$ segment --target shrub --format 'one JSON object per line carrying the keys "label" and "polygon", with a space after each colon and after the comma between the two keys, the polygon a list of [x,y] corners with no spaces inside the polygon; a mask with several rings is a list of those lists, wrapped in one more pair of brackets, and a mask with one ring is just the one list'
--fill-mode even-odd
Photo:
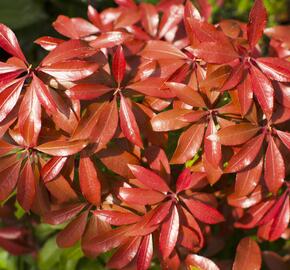
{"label": "shrub", "polygon": [[[262,0],[256,0],[251,10],[248,24],[233,20],[223,20],[215,25],[208,23],[212,7],[199,0],[200,13],[190,1],[177,0],[161,1],[155,6],[148,3],[135,4],[132,0],[115,0],[119,7],[106,9],[100,13],[92,6],[88,5],[88,20],[60,15],[52,26],[63,38],[42,37],[34,41],[48,52],[37,67],[32,66],[25,57],[13,32],[6,25],[0,24],[0,45],[7,57],[0,64],[0,199],[3,203],[2,226],[0,230],[0,245],[15,255],[38,250],[31,233],[16,225],[25,219],[31,224],[39,222],[63,226],[55,239],[59,247],[68,248],[80,241],[82,250],[87,257],[95,257],[115,249],[107,264],[108,269],[148,269],[157,256],[163,269],[231,269],[232,261],[217,256],[231,237],[235,237],[237,246],[232,269],[261,269],[262,257],[258,243],[289,238],[289,165],[289,152],[290,144],[289,123],[290,42],[288,26],[277,26],[265,29],[268,17]],[[263,256],[267,265],[273,270],[279,264],[286,269],[286,262],[274,252],[264,251]],[[32,214],[22,214],[19,221],[12,216],[15,199],[19,209]]]}

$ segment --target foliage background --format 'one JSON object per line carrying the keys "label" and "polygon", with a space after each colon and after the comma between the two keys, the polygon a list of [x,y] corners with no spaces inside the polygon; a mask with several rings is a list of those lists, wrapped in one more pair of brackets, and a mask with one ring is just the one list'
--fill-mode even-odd
{"label": "foliage background", "polygon": [[[0,0],[0,22],[9,26],[16,34],[26,55],[31,63],[36,63],[43,57],[44,51],[34,44],[32,41],[41,36],[47,35],[58,36],[51,26],[51,24],[60,13],[72,17],[86,17],[86,7],[89,2],[99,10],[109,7],[115,6],[114,0],[10,0]],[[25,256],[14,257],[10,255],[4,250],[0,249],[0,270],[89,270],[98,270],[107,269],[103,266],[110,254],[105,254],[96,260],[91,260],[84,258],[80,246],[76,246],[68,249],[60,249],[56,246],[55,239],[55,235],[60,227],[43,224],[37,226],[34,231],[34,235],[39,244],[39,253]],[[242,21],[247,21],[248,14],[254,0],[209,0],[213,6],[213,11],[212,22],[216,22],[223,18],[227,18],[238,19]],[[268,25],[283,24],[290,24],[290,0],[264,0],[269,16]],[[278,241],[274,243],[265,243],[268,249],[280,249],[282,244]],[[234,246],[229,245],[225,250],[223,256],[228,257],[229,253],[234,252]],[[16,215],[19,219],[23,213],[19,206]],[[148,2],[155,3],[159,0],[138,0],[138,2]],[[156,263],[151,269],[159,269]],[[221,6],[217,4],[223,2]],[[234,240],[232,244],[236,244]]]}

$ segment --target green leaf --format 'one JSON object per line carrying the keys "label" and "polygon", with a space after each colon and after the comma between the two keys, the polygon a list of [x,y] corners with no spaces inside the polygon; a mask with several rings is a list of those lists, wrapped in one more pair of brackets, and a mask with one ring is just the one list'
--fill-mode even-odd
{"label": "green leaf", "polygon": [[194,266],[190,266],[190,270],[202,270],[199,268]]}
{"label": "green leaf", "polygon": [[60,259],[61,251],[57,246],[55,237],[51,237],[53,238],[48,239],[44,245],[39,252],[38,259],[38,264],[39,270],[47,270],[56,269],[56,266]]}
{"label": "green leaf", "polygon": [[86,258],[86,259],[81,260],[79,264],[78,265],[77,270],[106,270],[106,267],[101,264],[102,263],[97,260],[91,260]]}
{"label": "green leaf", "polygon": [[19,270],[17,264],[17,257],[12,256],[6,251],[0,248],[0,270]]}
{"label": "green leaf", "polygon": [[43,240],[45,239],[59,230],[63,229],[66,225],[66,224],[55,225],[45,224],[39,224],[35,229],[35,233],[38,239]]}
{"label": "green leaf", "polygon": [[21,207],[19,203],[16,201],[15,204],[16,212],[15,210],[14,214],[17,219],[21,219],[25,214],[25,210]]}

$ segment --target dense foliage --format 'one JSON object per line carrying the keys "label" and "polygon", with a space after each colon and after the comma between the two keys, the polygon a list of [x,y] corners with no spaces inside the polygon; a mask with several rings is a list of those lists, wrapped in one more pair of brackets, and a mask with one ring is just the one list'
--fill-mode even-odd
{"label": "dense foliage", "polygon": [[[5,24],[0,24],[0,46],[4,52],[0,68],[0,190],[1,209],[0,246],[14,255],[29,254],[40,256],[45,269],[54,269],[55,265],[43,258],[77,257],[62,269],[73,269],[83,253],[88,258],[100,257],[108,269],[133,269],[144,270],[161,265],[161,269],[242,270],[254,270],[266,266],[270,269],[289,269],[289,259],[271,251],[271,242],[284,249],[289,240],[289,209],[290,135],[289,131],[290,109],[290,26],[276,26],[266,29],[267,13],[262,0],[256,0],[250,12],[248,24],[233,20],[222,20],[216,24],[208,23],[213,7],[205,1],[196,1],[197,9],[190,0],[164,0],[155,5],[148,3],[137,4],[132,0],[115,0],[118,7],[97,11],[92,5],[88,6],[87,19],[59,15],[52,27],[63,37],[43,36],[34,41],[48,52],[37,66],[30,64],[23,52],[14,33]],[[39,255],[39,243],[35,241],[35,234],[44,239],[54,231],[49,228],[58,228],[58,235],[47,242]],[[53,253],[54,241],[67,252]],[[95,263],[80,269],[95,269]]]}

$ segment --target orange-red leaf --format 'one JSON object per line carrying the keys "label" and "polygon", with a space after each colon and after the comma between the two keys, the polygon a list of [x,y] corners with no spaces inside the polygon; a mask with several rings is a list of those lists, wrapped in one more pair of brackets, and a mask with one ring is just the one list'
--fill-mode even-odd
{"label": "orange-red leaf", "polygon": [[92,160],[88,157],[83,157],[80,159],[79,172],[79,180],[82,193],[87,200],[91,203],[97,206],[100,204],[101,200],[101,186],[97,170]]}
{"label": "orange-red leaf", "polygon": [[17,186],[17,200],[24,210],[29,211],[33,203],[35,196],[36,188],[36,184],[34,176],[34,173],[29,159],[28,159],[25,164],[19,177],[18,183]]}
{"label": "orange-red leaf", "polygon": [[262,35],[267,22],[267,12],[263,4],[263,0],[256,0],[251,10],[249,17],[249,22],[247,26],[247,31],[248,41],[251,48],[254,48],[257,43],[260,39]]}
{"label": "orange-red leaf", "polygon": [[36,149],[47,154],[54,156],[67,156],[75,154],[82,150],[87,144],[87,142],[83,140],[78,140],[74,141],[51,141],[40,145],[34,148]]}
{"label": "orange-red leaf", "polygon": [[141,138],[140,131],[130,105],[129,104],[127,99],[121,95],[120,96],[120,124],[122,131],[126,138],[134,144],[142,148],[143,148],[143,143]]}
{"label": "orange-red leaf", "polygon": [[241,240],[238,245],[236,252],[235,260],[233,266],[233,270],[242,270],[246,269],[259,270],[261,267],[261,252],[259,247],[256,242],[252,239],[248,237],[246,237]]}

